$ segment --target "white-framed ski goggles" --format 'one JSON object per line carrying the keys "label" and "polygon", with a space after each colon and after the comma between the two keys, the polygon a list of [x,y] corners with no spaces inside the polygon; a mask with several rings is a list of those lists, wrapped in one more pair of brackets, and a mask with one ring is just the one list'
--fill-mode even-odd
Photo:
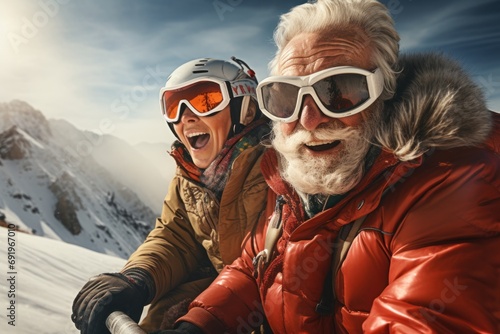
{"label": "white-framed ski goggles", "polygon": [[311,95],[320,110],[328,117],[339,118],[350,116],[360,112],[367,108],[379,97],[383,90],[384,82],[380,68],[372,72],[367,70],[349,66],[341,66],[326,69],[306,76],[272,76],[261,81],[257,88],[257,97],[260,109],[266,116],[275,121],[292,122],[299,118],[303,97],[307,94]]}
{"label": "white-framed ski goggles", "polygon": [[208,116],[221,111],[229,104],[230,100],[237,97],[249,95],[256,98],[256,91],[257,83],[249,79],[241,79],[233,81],[225,81],[210,77],[200,77],[172,87],[165,87],[160,90],[160,103],[163,115],[167,122],[174,123],[179,122],[183,104],[187,106],[194,114],[201,117]]}

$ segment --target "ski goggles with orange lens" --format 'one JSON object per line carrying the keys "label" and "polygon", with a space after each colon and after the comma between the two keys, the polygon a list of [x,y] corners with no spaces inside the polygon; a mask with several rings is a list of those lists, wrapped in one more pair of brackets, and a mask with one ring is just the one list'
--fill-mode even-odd
{"label": "ski goggles with orange lens", "polygon": [[311,95],[318,107],[327,117],[340,118],[356,114],[367,108],[379,97],[383,90],[384,82],[381,70],[377,69],[373,72],[355,67],[341,66],[327,69],[305,76],[272,76],[263,80],[257,87],[257,97],[260,108],[265,115],[274,121],[293,122],[299,118],[303,97],[307,94]]}
{"label": "ski goggles with orange lens", "polygon": [[221,111],[228,105],[231,99],[242,96],[252,96],[256,98],[255,92],[257,85],[255,81],[248,79],[243,79],[232,81],[225,81],[207,77],[203,78],[198,78],[176,86],[161,89],[160,94],[160,102],[163,114],[167,122],[174,123],[179,122],[183,105],[187,106],[194,114],[201,117],[208,116]]}

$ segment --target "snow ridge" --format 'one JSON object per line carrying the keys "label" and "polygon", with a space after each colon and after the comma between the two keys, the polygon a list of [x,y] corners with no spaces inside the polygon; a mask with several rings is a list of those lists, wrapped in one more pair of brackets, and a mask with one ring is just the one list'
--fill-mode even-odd
{"label": "snow ridge", "polygon": [[[82,131],[63,120],[46,120],[42,113],[23,101],[13,101],[9,103],[0,103],[0,214],[5,216],[5,222],[17,225],[20,229],[30,233],[78,245],[98,252],[126,258],[139,246],[154,225],[155,219],[160,213],[162,201],[168,186],[167,176],[159,172],[159,167],[143,162],[148,160],[138,150],[119,139],[110,135],[101,136],[87,131]],[[167,159],[163,168],[173,175],[176,165]]]}

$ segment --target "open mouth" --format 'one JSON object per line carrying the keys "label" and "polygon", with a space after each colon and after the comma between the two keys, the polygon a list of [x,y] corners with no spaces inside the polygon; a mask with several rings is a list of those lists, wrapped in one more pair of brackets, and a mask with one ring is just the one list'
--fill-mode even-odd
{"label": "open mouth", "polygon": [[206,146],[210,138],[210,135],[206,133],[192,133],[187,136],[189,143],[193,149],[200,149]]}
{"label": "open mouth", "polygon": [[310,143],[305,145],[307,148],[313,151],[317,152],[326,151],[334,148],[340,144],[342,142],[339,140],[334,141],[329,143]]}

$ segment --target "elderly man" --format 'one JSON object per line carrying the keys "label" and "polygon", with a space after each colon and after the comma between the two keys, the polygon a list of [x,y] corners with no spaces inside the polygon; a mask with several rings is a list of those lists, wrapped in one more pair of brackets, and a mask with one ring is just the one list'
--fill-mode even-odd
{"label": "elderly man", "polygon": [[258,97],[262,111],[274,121],[272,147],[266,152],[261,167],[270,188],[267,210],[241,257],[223,271],[212,285],[194,301],[188,314],[179,320],[177,332],[230,333],[246,332],[259,327],[265,316],[273,333],[492,333],[500,331],[500,173],[498,117],[488,110],[479,90],[456,63],[437,55],[418,55],[398,57],[398,36],[386,7],[374,0],[320,0],[296,7],[282,17],[275,33],[278,50],[270,66],[273,75],[259,84]]}

